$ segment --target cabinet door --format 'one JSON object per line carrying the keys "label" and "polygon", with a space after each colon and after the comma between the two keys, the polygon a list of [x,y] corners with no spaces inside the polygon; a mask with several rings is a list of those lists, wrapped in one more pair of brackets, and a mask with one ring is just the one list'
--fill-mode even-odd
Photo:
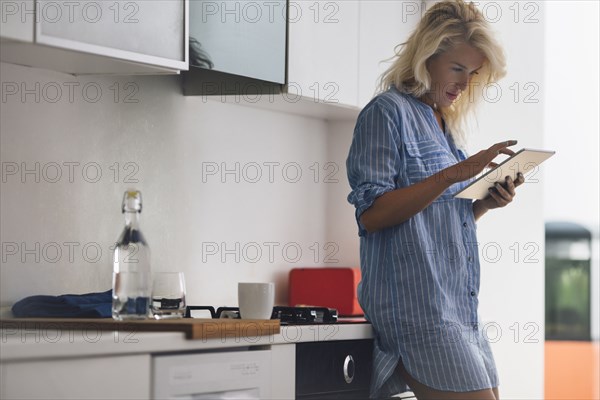
{"label": "cabinet door", "polygon": [[359,106],[362,107],[368,103],[373,96],[377,87],[379,76],[392,64],[390,59],[395,53],[395,47],[406,41],[420,19],[421,15],[425,10],[425,2],[377,0],[360,1],[360,29],[359,46],[360,50],[359,71]]}
{"label": "cabinet door", "polygon": [[[256,2],[233,0],[225,0],[218,2],[210,0],[193,0],[190,4],[190,38],[200,46],[206,60],[206,64],[212,63],[212,70],[229,74],[282,84],[285,84],[286,42],[286,0],[280,0],[264,2]],[[205,64],[198,66],[208,68]],[[189,64],[194,65],[193,59]]]}
{"label": "cabinet door", "polygon": [[187,69],[187,0],[101,1],[84,0],[76,1],[36,0],[36,25],[35,36],[36,43],[75,51],[175,69]]}
{"label": "cabinet door", "polygon": [[246,350],[244,351],[228,351],[181,355],[174,355],[156,356],[153,360],[153,399],[191,398],[208,400],[218,398],[263,399],[271,397],[271,350]]}
{"label": "cabinet door", "polygon": [[271,373],[271,399],[295,399],[295,385],[296,363],[296,343],[287,343],[272,346],[271,351],[272,356]]}
{"label": "cabinet door", "polygon": [[150,390],[151,360],[149,355],[138,355],[134,356],[123,356],[74,359],[66,359],[47,361],[14,362],[1,365],[2,379],[0,397],[6,399],[150,399]]}
{"label": "cabinet door", "polygon": [[0,41],[11,40],[33,43],[34,37],[33,23],[34,19],[33,11],[35,6],[33,0],[23,0],[19,1],[9,0],[0,0],[0,9],[1,13],[0,26]]}
{"label": "cabinet door", "polygon": [[358,102],[358,22],[359,2],[355,0],[333,1],[320,0],[316,1],[290,1],[288,15],[289,20],[288,79],[289,98],[299,95],[318,103],[342,104],[356,106]]}
{"label": "cabinet door", "polygon": [[332,398],[361,399],[368,398],[371,378],[373,339],[359,340],[329,341],[302,343],[296,344],[296,399],[319,399]]}

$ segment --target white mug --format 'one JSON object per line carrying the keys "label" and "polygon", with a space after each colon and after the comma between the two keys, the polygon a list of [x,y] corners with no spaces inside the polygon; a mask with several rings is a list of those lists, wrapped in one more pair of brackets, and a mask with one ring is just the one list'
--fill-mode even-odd
{"label": "white mug", "polygon": [[275,287],[274,283],[238,283],[238,302],[241,319],[270,319],[272,314],[274,305]]}

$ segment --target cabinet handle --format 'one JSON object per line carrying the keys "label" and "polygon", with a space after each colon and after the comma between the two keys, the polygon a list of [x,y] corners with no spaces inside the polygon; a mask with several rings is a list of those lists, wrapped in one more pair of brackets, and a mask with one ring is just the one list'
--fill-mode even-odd
{"label": "cabinet handle", "polygon": [[347,355],[345,359],[343,369],[344,377],[345,381],[349,384],[353,381],[354,377],[355,364],[352,356],[351,355]]}

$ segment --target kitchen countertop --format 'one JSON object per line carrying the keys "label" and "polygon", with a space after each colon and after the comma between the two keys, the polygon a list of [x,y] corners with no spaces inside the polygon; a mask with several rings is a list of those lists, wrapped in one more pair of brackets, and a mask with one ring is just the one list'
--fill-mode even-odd
{"label": "kitchen countertop", "polygon": [[161,353],[198,351],[225,348],[241,348],[253,346],[267,346],[293,343],[344,340],[368,339],[373,337],[371,324],[366,323],[347,323],[312,325],[282,325],[280,333],[266,336],[246,336],[235,338],[223,338],[190,340],[185,338],[185,334],[180,332],[169,332],[103,331],[92,328],[85,330],[25,329],[0,329],[0,362],[33,360],[37,359],[82,357],[150,353],[157,354]]}

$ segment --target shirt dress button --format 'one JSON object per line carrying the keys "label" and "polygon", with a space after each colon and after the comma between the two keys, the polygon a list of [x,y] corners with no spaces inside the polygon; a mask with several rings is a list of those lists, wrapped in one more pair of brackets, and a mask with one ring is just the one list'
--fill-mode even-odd
{"label": "shirt dress button", "polygon": [[476,294],[476,292],[475,291],[471,291],[470,294],[471,296],[475,296]]}
{"label": "shirt dress button", "polygon": [[467,225],[467,222],[464,222],[463,224],[463,228],[464,226],[466,229]]}
{"label": "shirt dress button", "polygon": [[468,258],[469,263],[470,262],[472,261],[472,257],[470,255]]}

